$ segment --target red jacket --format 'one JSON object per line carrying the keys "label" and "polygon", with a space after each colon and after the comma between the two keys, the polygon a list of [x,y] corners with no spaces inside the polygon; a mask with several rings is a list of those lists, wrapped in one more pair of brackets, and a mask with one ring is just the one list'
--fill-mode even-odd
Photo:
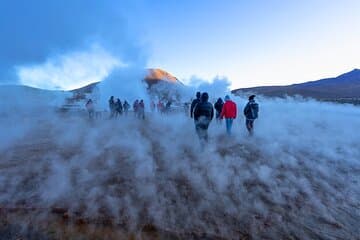
{"label": "red jacket", "polygon": [[224,103],[220,117],[221,118],[231,118],[235,119],[237,115],[237,108],[236,103],[230,100],[228,100]]}

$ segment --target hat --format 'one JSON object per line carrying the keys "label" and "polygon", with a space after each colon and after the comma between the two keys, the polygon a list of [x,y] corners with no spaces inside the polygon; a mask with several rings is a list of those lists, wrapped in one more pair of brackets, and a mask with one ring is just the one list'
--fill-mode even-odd
{"label": "hat", "polygon": [[253,100],[255,97],[255,95],[251,95],[250,97],[249,95],[249,100]]}
{"label": "hat", "polygon": [[230,96],[228,95],[226,95],[225,98],[226,102],[228,100],[230,100]]}

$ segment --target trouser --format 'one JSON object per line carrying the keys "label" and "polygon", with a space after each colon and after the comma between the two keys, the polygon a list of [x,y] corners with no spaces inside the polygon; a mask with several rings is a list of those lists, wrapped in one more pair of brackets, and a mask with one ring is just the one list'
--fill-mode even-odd
{"label": "trouser", "polygon": [[145,119],[145,114],[144,109],[139,109],[138,112],[138,118],[143,119]]}
{"label": "trouser", "polygon": [[233,118],[227,118],[225,119],[226,125],[226,130],[228,135],[231,135],[231,131],[233,122]]}
{"label": "trouser", "polygon": [[110,109],[110,118],[116,117],[115,116],[116,114],[115,109]]}
{"label": "trouser", "polygon": [[121,115],[122,115],[122,110],[120,109],[116,109],[115,112],[115,117],[117,117]]}
{"label": "trouser", "polygon": [[246,127],[249,133],[252,134],[253,132],[253,127],[254,119],[246,119]]}
{"label": "trouser", "polygon": [[198,136],[200,140],[203,140],[207,142],[208,140],[208,132],[207,132],[209,124],[203,123],[195,122],[195,128]]}
{"label": "trouser", "polygon": [[216,121],[217,123],[221,123],[221,121],[222,121],[220,117],[221,113],[220,112],[216,112]]}

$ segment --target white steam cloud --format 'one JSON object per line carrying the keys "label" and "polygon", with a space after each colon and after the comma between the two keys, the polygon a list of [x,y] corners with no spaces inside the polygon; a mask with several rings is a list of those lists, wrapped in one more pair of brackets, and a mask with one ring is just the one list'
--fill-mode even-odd
{"label": "white steam cloud", "polygon": [[144,99],[147,103],[149,98],[146,89],[146,84],[143,80],[147,73],[146,69],[129,66],[124,68],[118,68],[115,70],[106,78],[99,84],[100,99],[100,103],[99,103],[102,108],[107,108],[108,104],[108,100],[110,96],[114,96],[115,98],[119,98],[122,102],[125,100],[132,104],[132,101],[139,99]]}
{"label": "white steam cloud", "polygon": [[227,78],[223,77],[218,77],[218,76],[214,78],[210,81],[205,80],[194,76],[189,80],[186,81],[190,87],[192,91],[192,95],[194,95],[195,94],[193,92],[197,91],[204,92],[208,92],[210,98],[209,100],[213,102],[217,100],[218,97],[224,98],[226,94],[230,94],[230,89],[231,83]]}
{"label": "white steam cloud", "polygon": [[[20,117],[4,115],[0,119],[1,143],[8,142],[10,136],[15,136],[13,141],[0,148],[1,159],[0,168],[0,206],[30,206],[42,208],[62,207],[91,219],[106,216],[135,230],[147,223],[176,232],[198,232],[231,239],[242,237],[281,239],[288,237],[308,239],[324,238],[335,239],[355,239],[359,236],[360,222],[359,208],[360,204],[360,139],[356,131],[360,126],[360,108],[349,105],[338,105],[298,99],[268,99],[259,97],[258,101],[260,105],[259,119],[255,121],[255,134],[252,138],[248,137],[241,114],[234,124],[234,136],[229,139],[225,133],[225,126],[212,122],[209,129],[210,141],[202,152],[194,128],[193,121],[183,114],[177,113],[166,115],[147,114],[145,121],[137,119],[131,115],[114,120],[100,119],[90,123],[85,116],[34,115],[25,122],[19,122],[20,128],[9,128],[9,123],[19,121]],[[233,98],[238,105],[240,114],[246,100],[240,98]],[[120,94],[119,89],[113,89]]]}
{"label": "white steam cloud", "polygon": [[100,81],[109,75],[112,70],[118,67],[124,67],[126,65],[99,46],[93,45],[88,51],[79,51],[73,52],[48,59],[45,63],[39,65],[25,66],[18,67],[18,71],[19,80],[21,84],[33,87],[52,90],[57,89],[66,90],[70,90],[82,87],[88,84]]}

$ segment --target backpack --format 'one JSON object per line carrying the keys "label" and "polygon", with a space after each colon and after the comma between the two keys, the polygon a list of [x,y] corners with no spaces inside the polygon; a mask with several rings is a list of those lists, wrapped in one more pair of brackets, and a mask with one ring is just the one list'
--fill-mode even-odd
{"label": "backpack", "polygon": [[250,103],[250,107],[251,113],[253,119],[257,119],[258,118],[258,114],[259,108],[258,103],[252,102],[254,103]]}

